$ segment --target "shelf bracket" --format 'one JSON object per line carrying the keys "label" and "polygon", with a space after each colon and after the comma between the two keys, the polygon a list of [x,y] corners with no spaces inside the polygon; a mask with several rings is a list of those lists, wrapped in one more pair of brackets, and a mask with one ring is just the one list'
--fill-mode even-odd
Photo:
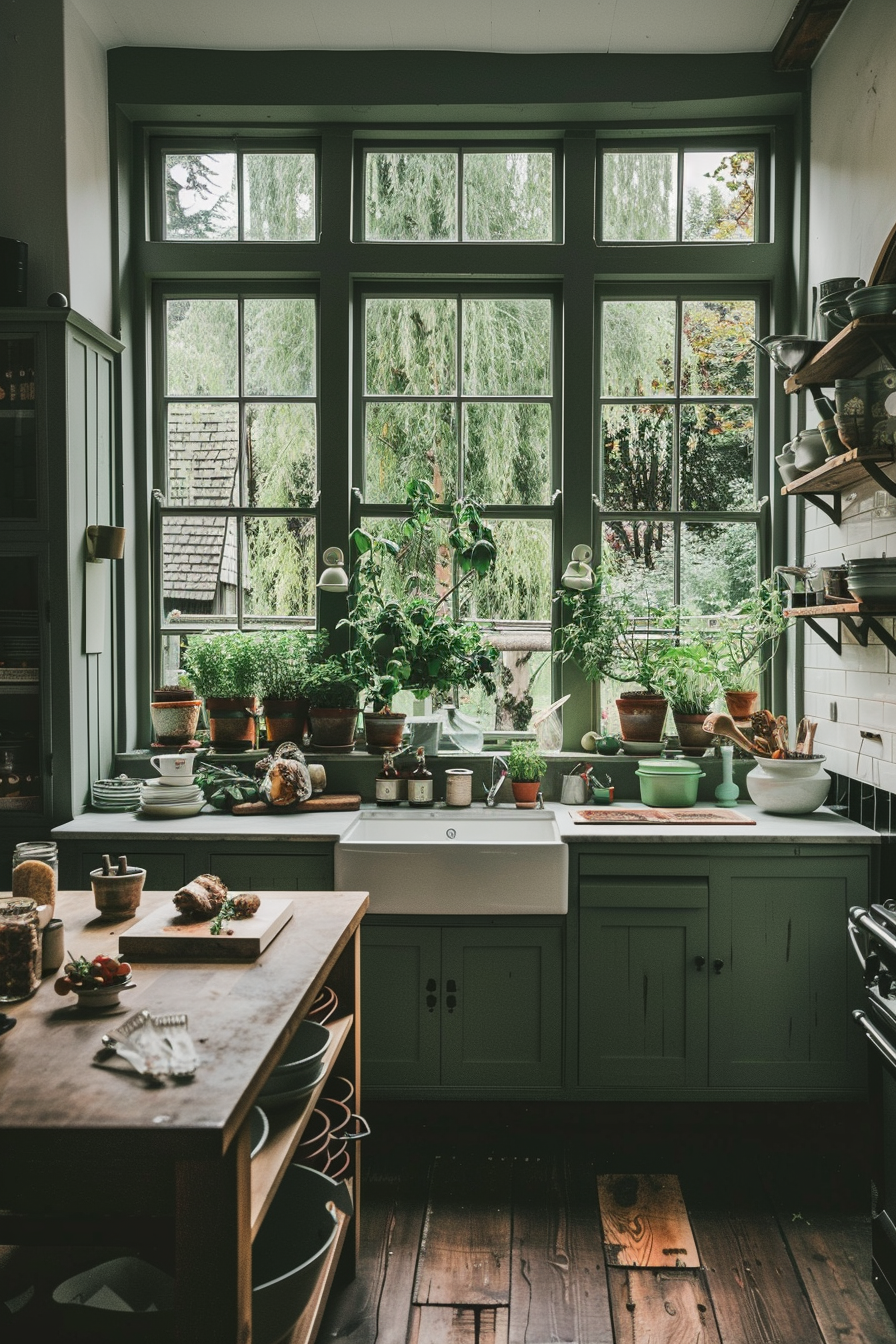
{"label": "shelf bracket", "polygon": [[801,497],[807,500],[823,512],[839,527],[841,522],[841,499],[839,495],[833,497],[831,502],[819,495],[807,492],[801,493]]}
{"label": "shelf bracket", "polygon": [[868,332],[871,343],[882,357],[888,361],[892,366],[896,367],[896,349],[886,340],[881,336],[871,331]]}
{"label": "shelf bracket", "polygon": [[838,617],[838,622],[848,627],[861,647],[867,648],[869,636],[869,618],[863,616],[857,621],[850,616],[845,614]]}
{"label": "shelf bracket", "polygon": [[842,643],[839,622],[836,627],[836,634],[833,634],[820,623],[811,617],[806,617],[804,623],[829,646],[836,655],[840,656],[842,652]]}
{"label": "shelf bracket", "polygon": [[868,632],[873,632],[889,652],[896,655],[896,638],[887,631],[876,617],[870,615],[866,615],[862,617],[865,628],[865,640],[860,642],[867,646]]}
{"label": "shelf bracket", "polygon": [[883,490],[896,499],[896,482],[887,477],[877,464],[866,460],[863,464],[864,469],[875,483]]}

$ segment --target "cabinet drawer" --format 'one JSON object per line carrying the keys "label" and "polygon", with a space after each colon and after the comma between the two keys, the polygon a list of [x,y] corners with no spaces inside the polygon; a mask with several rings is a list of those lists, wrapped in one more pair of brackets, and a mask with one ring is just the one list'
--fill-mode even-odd
{"label": "cabinet drawer", "polygon": [[222,850],[211,854],[211,868],[230,888],[246,890],[318,890],[325,891],[333,889],[333,866],[332,851],[302,852],[278,855],[263,852],[235,853],[229,850]]}
{"label": "cabinet drawer", "polygon": [[580,904],[581,908],[636,909],[705,909],[708,904],[708,881],[703,878],[659,877],[635,877],[627,878],[615,876],[601,879],[591,878],[584,880],[580,887]]}

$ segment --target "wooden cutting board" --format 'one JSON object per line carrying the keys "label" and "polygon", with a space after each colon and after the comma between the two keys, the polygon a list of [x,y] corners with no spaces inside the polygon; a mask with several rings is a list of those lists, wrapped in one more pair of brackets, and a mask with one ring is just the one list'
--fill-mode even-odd
{"label": "wooden cutting board", "polygon": [[233,807],[232,814],[238,816],[274,814],[291,814],[309,812],[359,811],[361,803],[361,796],[356,794],[332,794],[315,796],[305,802],[287,807],[273,807],[263,802],[240,803]]}
{"label": "wooden cutting board", "polygon": [[756,825],[755,820],[733,811],[725,809],[662,809],[640,808],[636,809],[608,808],[599,810],[590,809],[578,812],[573,817],[574,824],[585,825],[598,824],[613,825]]}
{"label": "wooden cutting board", "polygon": [[256,959],[293,916],[293,900],[286,898],[264,897],[256,914],[246,919],[229,921],[219,935],[210,934],[211,921],[195,922],[184,919],[172,903],[158,908],[119,936],[119,955],[135,962],[166,961],[251,961]]}

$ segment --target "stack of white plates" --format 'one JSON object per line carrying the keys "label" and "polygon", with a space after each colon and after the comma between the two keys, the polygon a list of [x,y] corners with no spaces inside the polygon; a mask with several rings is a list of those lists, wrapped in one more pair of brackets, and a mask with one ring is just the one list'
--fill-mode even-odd
{"label": "stack of white plates", "polygon": [[142,810],[146,815],[158,817],[183,818],[194,816],[202,809],[205,799],[199,787],[191,782],[159,780],[143,780],[141,791]]}
{"label": "stack of white plates", "polygon": [[92,804],[97,810],[118,811],[134,811],[140,806],[142,781],[138,778],[130,778],[122,776],[118,778],[93,781],[92,787]]}

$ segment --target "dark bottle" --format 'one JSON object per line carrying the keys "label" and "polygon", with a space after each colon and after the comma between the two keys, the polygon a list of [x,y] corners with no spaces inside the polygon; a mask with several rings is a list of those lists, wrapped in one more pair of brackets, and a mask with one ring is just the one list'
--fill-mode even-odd
{"label": "dark bottle", "polygon": [[398,790],[399,774],[393,762],[393,756],[391,752],[384,752],[382,769],[375,779],[375,800],[377,805],[385,807],[397,806],[399,801]]}
{"label": "dark bottle", "polygon": [[408,779],[408,801],[411,806],[427,807],[432,805],[433,797],[433,775],[426,767],[424,747],[418,747],[416,753],[416,765]]}

